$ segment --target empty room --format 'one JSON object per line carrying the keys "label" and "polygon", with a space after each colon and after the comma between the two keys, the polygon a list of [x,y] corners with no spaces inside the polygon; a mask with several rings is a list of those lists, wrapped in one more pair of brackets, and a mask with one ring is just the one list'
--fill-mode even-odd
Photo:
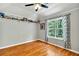
{"label": "empty room", "polygon": [[0,3],[0,56],[79,56],[79,3]]}

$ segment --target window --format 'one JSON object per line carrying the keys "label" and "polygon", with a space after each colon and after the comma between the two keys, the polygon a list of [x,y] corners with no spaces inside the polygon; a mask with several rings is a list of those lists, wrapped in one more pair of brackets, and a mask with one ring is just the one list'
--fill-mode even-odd
{"label": "window", "polygon": [[62,40],[64,39],[64,33],[66,36],[66,23],[65,25],[66,20],[66,16],[64,16],[62,17],[56,18],[48,20],[47,21],[47,37],[50,38],[54,38]]}

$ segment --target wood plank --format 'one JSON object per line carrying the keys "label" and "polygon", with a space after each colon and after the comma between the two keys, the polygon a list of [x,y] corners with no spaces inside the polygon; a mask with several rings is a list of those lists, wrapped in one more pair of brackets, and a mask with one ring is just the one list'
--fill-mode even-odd
{"label": "wood plank", "polygon": [[49,43],[38,40],[32,42],[19,45],[10,47],[9,48],[1,49],[0,50],[0,56],[79,56],[79,54],[77,53],[75,53],[71,51],[64,49],[54,45],[49,44]]}

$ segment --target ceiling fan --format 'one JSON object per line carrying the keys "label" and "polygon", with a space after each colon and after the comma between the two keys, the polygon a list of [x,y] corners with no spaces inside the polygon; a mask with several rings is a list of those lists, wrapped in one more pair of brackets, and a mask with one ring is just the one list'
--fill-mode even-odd
{"label": "ceiling fan", "polygon": [[46,8],[48,8],[47,4],[46,6],[47,2],[46,4],[38,3],[34,3],[32,4],[28,4],[24,6],[28,7],[26,6],[31,6],[35,5],[35,11],[39,11],[37,10],[41,8],[41,7]]}

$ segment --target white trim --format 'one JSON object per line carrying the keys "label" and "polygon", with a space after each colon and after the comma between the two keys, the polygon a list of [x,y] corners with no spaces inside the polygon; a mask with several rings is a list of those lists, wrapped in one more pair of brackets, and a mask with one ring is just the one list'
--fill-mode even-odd
{"label": "white trim", "polygon": [[74,50],[68,49],[56,44],[54,44],[44,40],[39,40],[45,42],[52,45],[57,46],[66,50],[73,51],[71,52],[78,53],[79,55],[79,52]]}
{"label": "white trim", "polygon": [[10,45],[2,47],[0,47],[0,49],[2,49],[14,46],[19,45],[26,43],[32,42],[33,41],[37,41],[35,40],[29,40],[31,41],[27,41],[23,42]]}
{"label": "white trim", "polygon": [[[50,19],[51,20],[47,20],[47,36],[48,38],[52,38],[60,40],[62,40],[63,42],[64,38],[64,33],[66,32],[63,32],[63,37],[59,38],[60,37],[56,37],[56,33],[55,32],[55,36],[49,36],[48,33],[49,32],[48,29],[49,31],[48,24],[49,22],[58,20],[62,19],[62,20],[66,17],[64,16],[60,17],[62,16],[59,17]],[[59,28],[62,29],[64,30],[64,25],[63,28]]]}

